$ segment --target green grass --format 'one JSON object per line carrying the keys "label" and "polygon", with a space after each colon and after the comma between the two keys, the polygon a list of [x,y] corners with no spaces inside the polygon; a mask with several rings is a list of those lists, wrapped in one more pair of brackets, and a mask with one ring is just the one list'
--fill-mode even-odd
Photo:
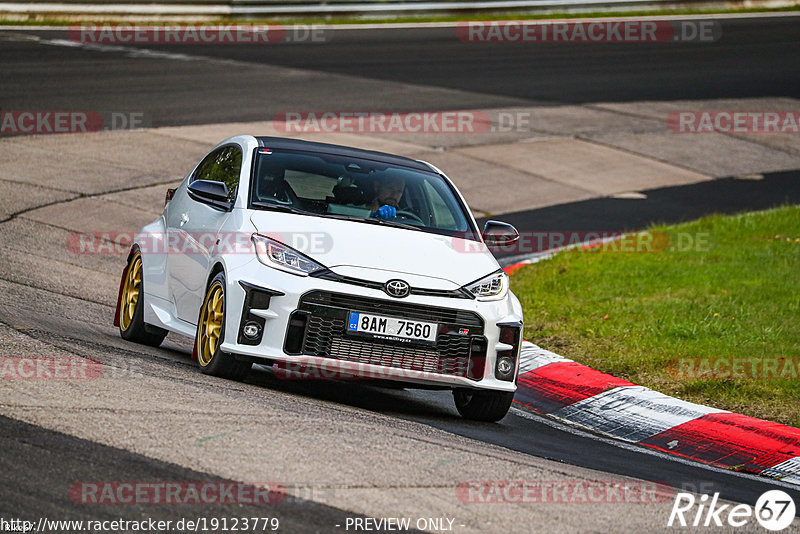
{"label": "green grass", "polygon": [[[611,17],[637,17],[667,15],[684,15],[717,14],[790,12],[800,10],[800,3],[790,6],[771,8],[754,7],[750,8],[714,9],[665,9],[576,13],[538,13],[509,11],[505,12],[470,13],[437,16],[422,14],[370,18],[369,16],[357,17],[284,17],[269,19],[232,18],[204,21],[198,21],[187,17],[186,24],[206,25],[211,24],[331,24],[419,23],[424,22],[442,22],[508,20],[538,20]],[[31,15],[25,20],[13,20],[20,15],[14,14],[0,20],[0,25],[36,25],[67,26],[83,24],[141,24],[151,26],[181,24],[175,20],[165,21],[146,21],[140,23],[128,18],[123,19],[111,17],[105,19],[100,16],[82,19],[78,13],[72,16],[56,17],[49,15]]]}
{"label": "green grass", "polygon": [[[589,366],[682,399],[800,427],[800,379],[688,379],[676,375],[674,365],[677,358],[732,358],[743,357],[763,359],[800,358],[800,206],[787,207],[736,216],[709,216],[691,223],[675,226],[656,226],[650,229],[653,252],[617,252],[616,246],[564,252],[542,262],[522,268],[512,276],[512,289],[521,300],[525,313],[525,337],[533,342]],[[680,236],[684,236],[684,251],[677,247]],[[669,236],[669,245],[664,250],[664,235]],[[687,246],[687,236],[692,237],[694,246]],[[696,247],[698,237],[707,241]]]}

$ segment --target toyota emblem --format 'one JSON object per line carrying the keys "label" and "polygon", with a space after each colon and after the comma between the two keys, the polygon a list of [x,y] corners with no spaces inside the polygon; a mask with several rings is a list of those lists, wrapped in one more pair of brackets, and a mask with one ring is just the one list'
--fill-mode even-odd
{"label": "toyota emblem", "polygon": [[385,284],[384,289],[387,294],[393,297],[399,298],[406,297],[410,291],[410,287],[408,283],[402,280],[397,279],[393,280],[390,280]]}

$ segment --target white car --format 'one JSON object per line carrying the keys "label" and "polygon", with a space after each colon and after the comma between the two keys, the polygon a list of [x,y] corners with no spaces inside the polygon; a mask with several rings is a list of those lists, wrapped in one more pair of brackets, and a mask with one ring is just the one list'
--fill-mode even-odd
{"label": "white car", "polygon": [[194,355],[205,373],[241,381],[255,363],[270,365],[285,378],[378,379],[413,387],[453,389],[457,410],[466,418],[496,422],[508,412],[516,387],[523,319],[520,301],[509,291],[509,280],[485,245],[514,243],[519,235],[512,226],[490,220],[481,233],[462,196],[444,174],[429,163],[378,152],[284,138],[237,136],[221,142],[193,169],[176,189],[169,189],[163,214],[136,235],[121,282],[115,321],[123,339],[158,346],[169,331],[195,338]]}

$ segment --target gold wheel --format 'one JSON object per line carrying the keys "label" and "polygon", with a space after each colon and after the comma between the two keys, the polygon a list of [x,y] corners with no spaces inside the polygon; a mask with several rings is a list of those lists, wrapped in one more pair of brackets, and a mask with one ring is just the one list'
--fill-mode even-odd
{"label": "gold wheel", "polygon": [[129,265],[124,284],[120,312],[120,326],[122,331],[127,331],[131,324],[136,310],[136,306],[139,298],[142,278],[142,260],[140,252],[136,252]]}
{"label": "gold wheel", "polygon": [[198,342],[198,360],[201,366],[205,367],[209,365],[217,349],[222,332],[224,309],[224,291],[222,283],[217,279],[212,284],[207,293],[202,309],[198,330],[199,337]]}

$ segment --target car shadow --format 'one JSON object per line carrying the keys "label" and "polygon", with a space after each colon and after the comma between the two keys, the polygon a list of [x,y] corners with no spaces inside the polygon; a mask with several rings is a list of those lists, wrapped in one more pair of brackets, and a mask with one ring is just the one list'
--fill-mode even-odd
{"label": "car shadow", "polygon": [[329,379],[321,378],[291,379],[279,377],[268,367],[261,365],[255,365],[245,382],[251,385],[267,388],[271,390],[300,395],[314,399],[337,403],[387,415],[408,416],[420,416],[442,418],[459,417],[453,405],[452,394],[448,391],[417,389],[411,388],[396,382],[354,379]]}

